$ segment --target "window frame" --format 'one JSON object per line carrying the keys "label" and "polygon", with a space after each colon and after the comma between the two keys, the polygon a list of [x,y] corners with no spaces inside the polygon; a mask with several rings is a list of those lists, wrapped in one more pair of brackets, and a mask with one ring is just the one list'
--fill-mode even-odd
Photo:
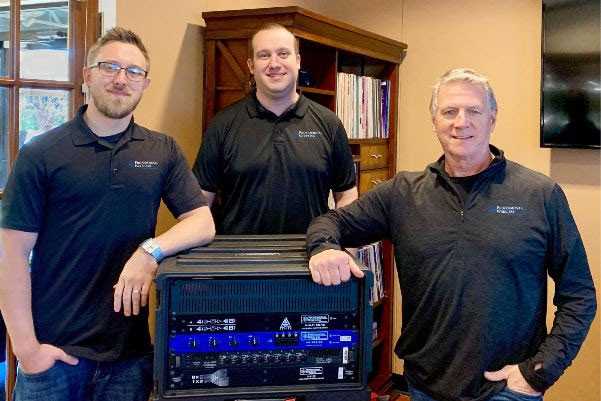
{"label": "window frame", "polygon": [[[8,132],[7,145],[7,175],[9,175],[19,152],[19,93],[21,89],[37,89],[64,90],[69,92],[69,118],[73,117],[80,106],[84,104],[85,99],[82,91],[83,79],[83,69],[87,51],[100,35],[100,16],[98,12],[98,0],[69,0],[69,29],[70,35],[68,43],[69,57],[69,81],[59,81],[24,78],[20,78],[20,50],[21,0],[9,0],[10,22],[10,31],[9,36],[10,46],[6,60],[8,76],[0,76],[0,88],[6,88],[8,92]],[[0,188],[0,199],[2,199],[4,188]]]}

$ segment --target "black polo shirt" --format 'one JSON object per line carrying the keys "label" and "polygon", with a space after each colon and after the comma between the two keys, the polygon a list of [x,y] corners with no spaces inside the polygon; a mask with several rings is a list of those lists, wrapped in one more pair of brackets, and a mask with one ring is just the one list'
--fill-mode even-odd
{"label": "black polo shirt", "polygon": [[214,208],[217,232],[221,234],[260,234],[305,233],[311,219],[328,211],[328,191],[341,192],[355,187],[356,178],[350,149],[343,125],[333,112],[301,95],[295,105],[279,117],[262,106],[253,94],[221,111],[210,124],[204,137],[193,171],[204,190],[218,193],[220,201]]}
{"label": "black polo shirt", "polygon": [[173,214],[177,216],[206,204],[199,187],[175,141],[168,136],[151,131],[132,122],[116,144],[103,143],[90,131],[83,118],[85,105],[73,120],[34,139],[22,148],[4,193],[2,228],[38,233],[31,264],[32,308],[35,331],[40,342],[54,344],[74,355],[102,361],[111,361],[151,351],[147,322],[147,307],[139,316],[129,317],[113,312],[113,287],[127,260],[142,241],[154,236],[158,208],[162,198]]}

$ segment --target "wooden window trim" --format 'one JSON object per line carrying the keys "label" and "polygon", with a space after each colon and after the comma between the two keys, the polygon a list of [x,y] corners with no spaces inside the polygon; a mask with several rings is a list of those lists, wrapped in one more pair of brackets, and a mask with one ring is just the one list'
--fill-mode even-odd
{"label": "wooden window trim", "polygon": [[[100,27],[98,16],[98,0],[70,0],[69,5],[69,22],[70,26],[69,55],[71,61],[69,71],[70,81],[52,81],[17,77],[15,72],[20,70],[20,0],[11,0],[10,15],[11,18],[9,39],[11,46],[7,59],[8,69],[8,76],[0,77],[0,87],[8,90],[8,175],[18,154],[19,146],[18,134],[19,128],[19,90],[27,88],[36,89],[62,89],[70,91],[69,115],[73,116],[85,100],[81,89],[83,82],[83,68],[87,51],[93,44],[99,36]],[[0,200],[3,195],[3,189],[0,187]]]}

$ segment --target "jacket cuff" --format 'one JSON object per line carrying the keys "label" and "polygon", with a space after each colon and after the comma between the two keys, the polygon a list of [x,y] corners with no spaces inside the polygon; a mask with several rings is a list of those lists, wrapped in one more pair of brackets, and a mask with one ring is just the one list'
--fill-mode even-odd
{"label": "jacket cuff", "polygon": [[336,244],[328,242],[325,242],[310,250],[309,258],[316,255],[317,254],[330,249],[335,250],[341,250],[340,246]]}
{"label": "jacket cuff", "polygon": [[[532,358],[521,362],[523,363],[518,364],[518,367],[524,378],[533,389],[539,392],[545,392],[553,383],[553,381],[549,380],[548,375],[545,374],[543,361]],[[535,370],[536,365],[540,364],[542,366],[540,368]]]}

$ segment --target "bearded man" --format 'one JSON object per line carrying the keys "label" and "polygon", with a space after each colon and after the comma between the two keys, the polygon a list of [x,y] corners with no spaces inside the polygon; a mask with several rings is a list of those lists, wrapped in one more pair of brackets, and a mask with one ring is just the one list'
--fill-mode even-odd
{"label": "bearded man", "polygon": [[[74,119],[34,139],[22,148],[6,187],[2,204],[3,219],[0,231],[0,305],[19,365],[14,397],[16,401],[45,399],[50,401],[79,400],[148,401],[152,380],[152,349],[149,335],[147,302],[149,289],[160,259],[181,250],[209,242],[214,236],[213,220],[199,187],[175,141],[168,136],[151,131],[134,123],[133,112],[149,84],[149,57],[143,43],[134,32],[114,27],[90,49],[84,74],[89,96],[89,104],[82,106]],[[179,222],[169,230],[154,239],[158,207],[162,199]]]}

